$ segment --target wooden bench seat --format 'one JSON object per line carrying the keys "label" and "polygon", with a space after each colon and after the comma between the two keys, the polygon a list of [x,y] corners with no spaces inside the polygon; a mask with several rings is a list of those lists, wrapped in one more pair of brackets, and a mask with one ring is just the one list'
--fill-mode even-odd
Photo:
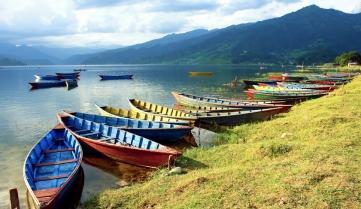
{"label": "wooden bench seat", "polygon": [[68,174],[61,174],[63,175],[53,176],[49,176],[34,178],[33,180],[34,182],[43,181],[52,180],[66,178],[68,177]]}
{"label": "wooden bench seat", "polygon": [[56,165],[68,163],[72,163],[77,161],[77,159],[69,159],[67,160],[60,161],[54,162],[46,162],[33,164],[33,166],[37,167],[46,166]]}
{"label": "wooden bench seat", "polygon": [[47,150],[44,152],[48,154],[49,153],[65,152],[70,151],[75,151],[75,149],[73,148],[64,148],[66,149],[61,149]]}

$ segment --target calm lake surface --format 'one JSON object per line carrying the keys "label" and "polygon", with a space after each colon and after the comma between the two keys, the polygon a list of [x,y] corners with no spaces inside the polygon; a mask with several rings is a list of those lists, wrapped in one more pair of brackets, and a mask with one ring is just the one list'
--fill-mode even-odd
{"label": "calm lake surface", "polygon": [[[174,100],[170,92],[175,91],[192,93],[196,94],[239,98],[243,96],[243,90],[242,86],[232,89],[222,85],[229,82],[236,76],[240,79],[259,77],[263,73],[286,70],[279,67],[269,68],[262,70],[256,67],[233,65],[124,65],[120,66],[86,66],[87,72],[81,72],[78,87],[69,91],[65,88],[55,88],[35,90],[30,91],[30,86],[28,82],[34,80],[34,74],[44,75],[59,72],[70,72],[79,67],[73,66],[10,67],[1,67],[0,72],[0,163],[0,209],[9,207],[8,189],[12,187],[18,187],[20,191],[21,204],[25,209],[25,187],[22,177],[23,161],[27,153],[36,142],[56,124],[56,113],[62,110],[69,110],[96,113],[94,104],[118,106],[128,108],[127,98],[136,98],[170,106],[174,105]],[[100,157],[93,156],[85,159],[88,163],[83,163],[85,178],[82,201],[86,200],[89,196],[107,188],[114,188],[125,183],[144,178],[144,169],[108,160]],[[134,80],[100,81],[98,74],[118,74],[134,73]],[[214,71],[214,77],[188,77],[188,71]]]}

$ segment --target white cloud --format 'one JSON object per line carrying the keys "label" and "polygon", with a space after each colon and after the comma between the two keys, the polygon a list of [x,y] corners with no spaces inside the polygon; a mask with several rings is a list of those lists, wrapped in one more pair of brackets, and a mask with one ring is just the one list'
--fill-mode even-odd
{"label": "white cloud", "polygon": [[15,43],[63,45],[70,46],[93,46],[128,45],[145,41],[163,36],[169,33],[185,32],[191,30],[201,28],[209,29],[220,28],[235,24],[257,21],[280,16],[299,9],[310,4],[315,4],[324,8],[333,8],[347,12],[353,12],[360,4],[360,0],[349,0],[345,1],[333,0],[216,0],[176,0],[172,1],[166,0],[149,0],[145,1],[139,0],[59,0],[0,0],[0,40],[9,40]]}

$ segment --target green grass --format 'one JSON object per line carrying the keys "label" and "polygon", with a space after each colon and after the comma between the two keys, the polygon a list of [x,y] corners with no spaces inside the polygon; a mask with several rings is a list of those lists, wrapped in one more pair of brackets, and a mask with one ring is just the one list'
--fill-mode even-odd
{"label": "green grass", "polygon": [[282,115],[270,121],[244,125],[233,128],[222,134],[218,140],[219,145],[212,148],[196,148],[186,151],[178,164],[187,169],[187,174],[176,176],[165,176],[166,170],[158,170],[148,181],[125,188],[108,190],[102,192],[85,203],[84,208],[239,208],[361,208],[361,76],[353,81],[330,95],[322,98],[305,102],[292,108],[290,112]]}

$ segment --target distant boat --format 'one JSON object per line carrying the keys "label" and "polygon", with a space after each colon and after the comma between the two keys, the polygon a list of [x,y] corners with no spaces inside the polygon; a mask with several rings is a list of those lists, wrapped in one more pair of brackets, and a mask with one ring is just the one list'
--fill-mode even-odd
{"label": "distant boat", "polygon": [[129,132],[152,140],[160,143],[164,143],[177,142],[183,138],[187,135],[191,133],[192,127],[187,126],[183,126],[171,124],[155,122],[143,120],[132,119],[119,117],[117,118],[78,112],[68,113],[78,118],[85,119],[94,122],[100,123],[118,128]]}
{"label": "distant boat", "polygon": [[57,80],[59,81],[53,80],[39,80],[41,81],[29,82],[29,83],[33,89],[45,88],[58,87],[64,87],[66,86],[66,82],[62,80]]}
{"label": "distant boat", "polygon": [[33,76],[37,79],[35,80],[60,80],[60,78],[56,75],[45,75],[43,76],[39,75],[35,75]]}
{"label": "distant boat", "polygon": [[195,71],[190,71],[189,74],[189,76],[213,76],[214,73],[213,72],[209,72]]}
{"label": "distant boat", "polygon": [[83,154],[82,149],[79,143],[73,135],[61,125],[58,125],[37,142],[28,154],[24,162],[23,177],[30,200],[31,204],[36,208],[45,209],[63,208],[64,204],[67,200],[66,197],[74,190],[77,183],[77,178],[81,173],[81,165]]}
{"label": "distant boat", "polygon": [[57,76],[61,79],[75,79],[79,77],[80,76],[80,72],[76,72],[72,73],[56,73]]}
{"label": "distant boat", "polygon": [[117,80],[128,79],[132,79],[133,75],[100,75],[98,76],[102,79],[100,80]]}
{"label": "distant boat", "polygon": [[75,69],[72,71],[77,72],[87,71],[87,69]]}
{"label": "distant boat", "polygon": [[64,112],[57,115],[59,122],[69,131],[76,136],[79,141],[85,146],[116,160],[135,165],[146,167],[155,168],[172,164],[177,157],[181,155],[180,152],[172,148],[165,146],[146,138],[125,131],[118,128],[75,117],[67,113]]}

